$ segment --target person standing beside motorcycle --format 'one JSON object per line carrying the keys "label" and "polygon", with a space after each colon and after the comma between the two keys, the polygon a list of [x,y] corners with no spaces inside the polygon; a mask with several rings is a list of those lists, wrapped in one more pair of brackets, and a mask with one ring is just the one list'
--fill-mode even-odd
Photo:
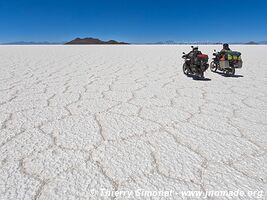
{"label": "person standing beside motorcycle", "polygon": [[220,58],[223,58],[225,55],[227,53],[232,50],[229,48],[229,44],[225,43],[224,45],[223,43],[223,48],[220,52]]}
{"label": "person standing beside motorcycle", "polygon": [[183,65],[183,73],[188,76],[188,75],[192,75],[202,78],[204,77],[204,73],[209,66],[207,63],[208,63],[208,55],[204,54],[202,54],[202,52],[198,50],[198,47],[191,46],[192,50],[188,53],[186,55],[183,51],[183,55],[182,57],[185,61]]}
{"label": "person standing beside motorcycle", "polygon": [[198,49],[198,47],[193,47],[192,45],[192,52],[191,50],[188,54],[184,55],[188,57],[189,59],[190,57],[191,64],[194,64],[195,60],[194,60],[198,54],[202,54],[201,53]]}

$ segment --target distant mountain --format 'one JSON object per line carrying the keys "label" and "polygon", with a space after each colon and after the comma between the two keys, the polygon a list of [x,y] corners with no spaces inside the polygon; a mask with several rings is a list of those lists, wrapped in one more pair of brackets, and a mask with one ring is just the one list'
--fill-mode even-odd
{"label": "distant mountain", "polygon": [[169,41],[165,41],[165,44],[176,44],[176,42],[171,40],[167,40]]}
{"label": "distant mountain", "polygon": [[150,44],[178,44],[176,42],[171,40],[166,40],[168,41],[161,41],[153,43],[147,43]]}
{"label": "distant mountain", "polygon": [[166,44],[164,42],[160,41],[161,42],[149,43],[147,44]]}
{"label": "distant mountain", "polygon": [[267,41],[259,41],[259,44],[267,44]]}
{"label": "distant mountain", "polygon": [[48,41],[40,42],[35,42],[29,41],[31,42],[23,41],[16,41],[18,42],[14,42],[0,43],[3,45],[51,45],[60,44],[64,44],[64,42],[46,42]]}
{"label": "distant mountain", "polygon": [[[129,43],[114,41],[116,40],[103,41],[99,39],[95,38],[77,38],[69,42],[50,42],[44,41],[40,42],[26,41],[8,42],[4,43],[0,43],[0,45],[58,45],[62,44],[73,45],[78,44],[76,45],[83,44],[93,44],[91,45],[97,44],[95,45],[102,44],[115,44],[113,45],[119,44],[117,45],[125,44],[129,44]],[[174,45],[219,45],[223,43],[221,42],[177,42],[170,40],[166,41],[162,41],[153,43],[131,43],[133,44],[142,45],[146,44],[147,45],[167,45],[165,44]],[[229,42],[229,44],[244,45],[267,45],[267,41],[260,41],[254,42],[256,41],[251,41],[249,42]]]}
{"label": "distant mountain", "polygon": [[64,44],[68,45],[83,44],[90,44],[94,45],[95,43],[95,45],[108,44],[115,44],[119,45],[124,44],[129,44],[129,43],[114,41],[116,40],[103,41],[99,39],[95,38],[77,38],[73,40]]}
{"label": "distant mountain", "polygon": [[259,44],[259,43],[252,41],[248,42],[244,44],[252,45],[256,45]]}
{"label": "distant mountain", "polygon": [[[151,43],[146,43],[149,44],[160,44],[158,45],[165,44],[170,44],[187,45],[220,45],[224,43],[220,42],[175,42],[170,40],[170,41],[161,42]],[[267,41],[263,41],[257,42],[251,41],[249,42],[229,42],[229,44],[244,45],[254,45],[267,44]]]}

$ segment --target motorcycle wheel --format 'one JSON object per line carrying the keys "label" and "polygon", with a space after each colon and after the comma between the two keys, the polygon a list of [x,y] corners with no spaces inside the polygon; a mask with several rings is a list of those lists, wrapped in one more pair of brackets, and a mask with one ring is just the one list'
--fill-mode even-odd
{"label": "motorcycle wheel", "polygon": [[213,61],[210,63],[210,69],[212,72],[216,72],[218,67],[216,63]]}
{"label": "motorcycle wheel", "polygon": [[235,74],[235,68],[230,68],[226,70],[226,74],[232,76],[236,75]]}
{"label": "motorcycle wheel", "polygon": [[183,72],[186,76],[187,75],[189,74],[189,70],[187,64],[185,62],[183,65]]}
{"label": "motorcycle wheel", "polygon": [[230,75],[233,76],[235,75],[235,68],[231,68]]}

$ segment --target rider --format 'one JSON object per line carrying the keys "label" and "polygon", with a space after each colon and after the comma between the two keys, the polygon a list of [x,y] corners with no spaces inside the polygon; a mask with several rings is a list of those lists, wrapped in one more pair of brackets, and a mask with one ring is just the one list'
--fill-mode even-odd
{"label": "rider", "polygon": [[229,44],[225,43],[224,45],[223,43],[223,49],[219,52],[221,53],[225,53],[232,50],[229,48]]}
{"label": "rider", "polygon": [[184,55],[187,56],[190,60],[192,65],[194,63],[194,59],[198,54],[202,54],[201,53],[198,49],[198,47],[193,47],[192,45],[192,49],[188,54]]}
{"label": "rider", "polygon": [[223,60],[224,60],[227,53],[231,51],[230,47],[229,49],[229,44],[225,43],[224,45],[223,43],[223,48],[219,53],[219,58]]}
{"label": "rider", "polygon": [[191,59],[192,58],[199,52],[198,47],[193,47],[192,45],[192,50],[187,54],[186,54],[182,57],[187,57]]}

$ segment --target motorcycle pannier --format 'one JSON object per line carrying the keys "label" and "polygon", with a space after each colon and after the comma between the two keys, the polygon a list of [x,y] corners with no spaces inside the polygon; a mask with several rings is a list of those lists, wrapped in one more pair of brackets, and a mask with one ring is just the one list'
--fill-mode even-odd
{"label": "motorcycle pannier", "polygon": [[197,55],[197,57],[199,60],[207,62],[208,60],[208,55],[204,54],[201,54]]}
{"label": "motorcycle pannier", "polygon": [[236,60],[234,61],[239,60],[241,60],[241,53],[236,51],[230,51],[232,52],[227,52],[225,56],[225,59],[231,61],[232,60]]}
{"label": "motorcycle pannier", "polygon": [[194,56],[194,64],[199,65],[203,62],[208,62],[208,55],[202,54],[198,54],[198,56],[197,54],[195,58]]}
{"label": "motorcycle pannier", "polygon": [[243,63],[242,60],[238,60],[238,62],[236,63],[234,67],[237,68],[242,68]]}
{"label": "motorcycle pannier", "polygon": [[200,54],[196,56],[199,58],[202,59],[208,59],[208,55],[204,54]]}

